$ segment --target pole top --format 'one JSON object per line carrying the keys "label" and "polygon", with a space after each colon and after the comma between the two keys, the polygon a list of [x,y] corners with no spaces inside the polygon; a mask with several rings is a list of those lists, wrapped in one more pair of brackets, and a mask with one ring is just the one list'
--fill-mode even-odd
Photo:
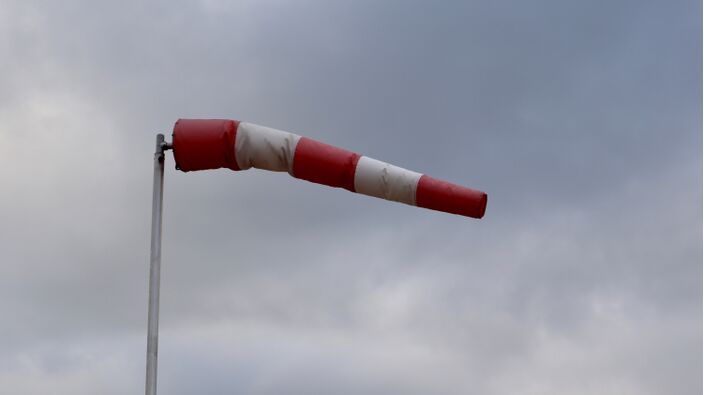
{"label": "pole top", "polygon": [[165,156],[164,154],[166,150],[172,149],[172,144],[165,141],[164,134],[159,133],[156,137],[156,148],[154,156],[159,162],[163,163]]}
{"label": "pole top", "polygon": [[164,134],[159,133],[156,137],[156,153],[161,154],[162,154],[167,150],[172,149],[172,144],[165,141],[165,137]]}

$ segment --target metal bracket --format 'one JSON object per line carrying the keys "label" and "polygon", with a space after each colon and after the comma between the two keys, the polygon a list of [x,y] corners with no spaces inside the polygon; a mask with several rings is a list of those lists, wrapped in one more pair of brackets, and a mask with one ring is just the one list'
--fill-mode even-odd
{"label": "metal bracket", "polygon": [[173,145],[170,143],[166,142],[166,141],[163,134],[160,133],[156,135],[156,150],[155,154],[158,155],[164,155],[164,152],[169,151],[167,150],[173,149]]}
{"label": "metal bracket", "polygon": [[163,162],[164,152],[173,148],[172,144],[165,141],[165,137],[164,134],[159,133],[161,134],[157,134],[156,141],[156,148],[155,155]]}

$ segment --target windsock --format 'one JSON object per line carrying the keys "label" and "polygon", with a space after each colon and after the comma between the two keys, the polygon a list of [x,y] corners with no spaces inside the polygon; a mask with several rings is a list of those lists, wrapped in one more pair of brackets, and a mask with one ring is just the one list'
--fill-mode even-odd
{"label": "windsock", "polygon": [[172,146],[177,168],[183,172],[211,169],[226,168],[237,171],[255,168],[272,171],[286,171],[293,177],[354,192],[420,207],[481,219],[485,212],[487,201],[486,193],[447,182],[320,142],[288,132],[234,120],[206,119],[179,119],[174,126]]}

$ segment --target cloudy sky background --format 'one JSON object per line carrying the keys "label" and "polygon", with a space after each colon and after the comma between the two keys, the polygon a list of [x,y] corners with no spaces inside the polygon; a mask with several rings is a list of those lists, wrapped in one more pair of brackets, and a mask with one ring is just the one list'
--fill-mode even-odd
{"label": "cloudy sky background", "polygon": [[203,1],[119,2],[4,0],[0,5],[0,333],[0,392],[4,394],[126,394],[143,392],[153,143],[156,132],[168,133],[178,117],[234,118],[291,131],[489,193],[487,216],[479,221],[382,201],[264,171],[179,173],[169,153],[166,172],[159,391],[165,394],[595,394],[696,394],[702,392],[702,81],[701,3],[695,0],[379,2]]}

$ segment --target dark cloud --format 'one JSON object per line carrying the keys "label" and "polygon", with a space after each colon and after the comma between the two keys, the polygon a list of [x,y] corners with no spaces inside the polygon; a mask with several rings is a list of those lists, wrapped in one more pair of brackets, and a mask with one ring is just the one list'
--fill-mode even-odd
{"label": "dark cloud", "polygon": [[153,141],[155,132],[167,132],[178,117],[233,117],[295,132],[489,192],[487,217],[476,221],[364,197],[261,171],[178,173],[169,155],[166,178],[160,389],[166,393],[437,393],[701,393],[702,343],[701,3],[687,1],[409,2],[254,2],[235,4],[213,0],[196,2],[5,2],[0,9],[0,181],[4,186],[0,208],[0,314],[0,381],[8,393],[122,393],[140,391],[143,380]]}

